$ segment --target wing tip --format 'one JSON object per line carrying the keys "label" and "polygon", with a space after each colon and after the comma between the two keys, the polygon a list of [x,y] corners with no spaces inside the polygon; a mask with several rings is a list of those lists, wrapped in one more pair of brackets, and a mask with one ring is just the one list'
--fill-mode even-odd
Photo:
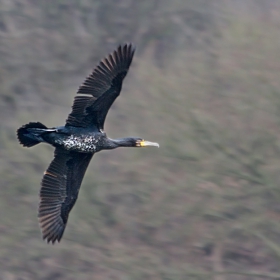
{"label": "wing tip", "polygon": [[129,42],[125,42],[127,43],[119,44],[119,45],[117,49],[120,50],[124,50],[134,54],[134,53],[136,49],[136,47],[133,43]]}
{"label": "wing tip", "polygon": [[98,98],[100,95],[99,91],[103,89],[105,91],[110,85],[110,79],[114,79],[116,75],[123,71],[127,72],[129,68],[133,58],[136,48],[132,43],[128,42],[123,44],[119,44],[117,48],[100,61],[83,83],[79,87],[77,93],[80,94],[90,94],[95,97]]}
{"label": "wing tip", "polygon": [[127,62],[127,67],[131,66],[130,65],[135,52],[136,48],[134,44],[130,42],[126,42],[128,43],[121,44],[120,43],[118,47],[113,53],[116,55],[118,55],[123,58],[123,60]]}
{"label": "wing tip", "polygon": [[53,223],[49,224],[48,225],[48,221],[42,221],[42,218],[44,218],[44,215],[43,217],[39,217],[39,225],[41,230],[42,238],[42,239],[48,243],[54,244],[56,243],[60,243],[62,237],[65,229],[65,225],[60,225],[57,221],[53,221]]}

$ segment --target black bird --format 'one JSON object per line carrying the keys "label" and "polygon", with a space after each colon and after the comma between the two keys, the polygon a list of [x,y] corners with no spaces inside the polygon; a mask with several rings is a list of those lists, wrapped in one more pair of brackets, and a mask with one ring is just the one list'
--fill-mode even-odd
{"label": "black bird", "polygon": [[110,139],[103,130],[106,116],[109,109],[121,91],[122,82],[126,75],[132,61],[135,50],[130,43],[119,47],[111,54],[101,61],[80,87],[77,93],[82,95],[76,96],[72,107],[72,111],[69,115],[65,125],[52,128],[48,128],[40,122],[31,122],[23,126],[17,130],[17,135],[20,143],[26,147],[31,147],[41,142],[47,143],[55,147],[54,158],[47,170],[45,172],[41,184],[39,210],[38,216],[43,238],[50,242],[54,243],[61,240],[67,223],[69,213],[73,207],[77,199],[80,186],[87,168],[92,157],[95,153],[105,149],[114,149],[120,147],[136,147],[155,146],[159,147],[158,143],[149,142],[142,139],[133,137],[117,139]]}

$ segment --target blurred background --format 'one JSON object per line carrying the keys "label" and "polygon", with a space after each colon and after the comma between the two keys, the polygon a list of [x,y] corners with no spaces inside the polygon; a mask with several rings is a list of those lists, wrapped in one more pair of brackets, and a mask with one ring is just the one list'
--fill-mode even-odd
{"label": "blurred background", "polygon": [[[138,279],[167,280],[204,279],[221,280],[280,279],[280,77],[280,0],[141,0],[70,0],[48,1],[22,0],[0,0],[0,117],[1,121],[0,140],[0,279],[104,279],[123,280]],[[70,215],[64,237],[60,244],[50,245],[42,241],[37,219],[38,195],[43,174],[53,157],[53,148],[43,144],[28,150],[20,146],[16,138],[16,128],[30,121],[40,121],[50,127],[64,124],[71,107],[77,88],[100,60],[120,44],[131,41],[138,48],[121,94],[109,112],[105,127],[109,137],[139,136],[160,143],[160,149],[122,149],[101,152],[95,155],[88,169],[76,204]]]}

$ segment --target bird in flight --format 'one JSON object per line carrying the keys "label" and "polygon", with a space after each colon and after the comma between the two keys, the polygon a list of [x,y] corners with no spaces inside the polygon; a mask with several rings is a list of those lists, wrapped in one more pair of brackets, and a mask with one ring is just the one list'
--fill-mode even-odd
{"label": "bird in flight", "polygon": [[40,122],[31,122],[21,127],[17,131],[18,140],[24,147],[31,147],[41,142],[47,143],[55,147],[54,158],[48,168],[45,172],[41,183],[40,200],[38,215],[42,236],[47,242],[55,243],[60,241],[63,235],[67,222],[69,214],[77,199],[80,187],[85,173],[91,159],[95,153],[105,149],[114,149],[120,147],[139,147],[154,146],[159,147],[159,143],[145,141],[141,138],[130,137],[117,139],[112,139],[108,137],[104,131],[104,124],[107,113],[113,103],[120,93],[123,81],[131,64],[135,50],[131,44],[121,45],[112,53],[102,60],[99,64],[85,80],[83,84],[79,87],[77,94],[82,94],[76,96],[72,107],[72,111],[67,118],[65,126],[60,126],[52,128],[48,128]]}

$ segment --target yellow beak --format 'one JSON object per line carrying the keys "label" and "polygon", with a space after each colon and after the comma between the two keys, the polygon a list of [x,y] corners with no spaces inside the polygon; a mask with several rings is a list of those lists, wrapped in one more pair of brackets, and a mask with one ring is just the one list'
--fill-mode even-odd
{"label": "yellow beak", "polygon": [[155,142],[151,142],[142,140],[141,142],[140,140],[140,147],[154,146],[159,148],[159,144]]}

